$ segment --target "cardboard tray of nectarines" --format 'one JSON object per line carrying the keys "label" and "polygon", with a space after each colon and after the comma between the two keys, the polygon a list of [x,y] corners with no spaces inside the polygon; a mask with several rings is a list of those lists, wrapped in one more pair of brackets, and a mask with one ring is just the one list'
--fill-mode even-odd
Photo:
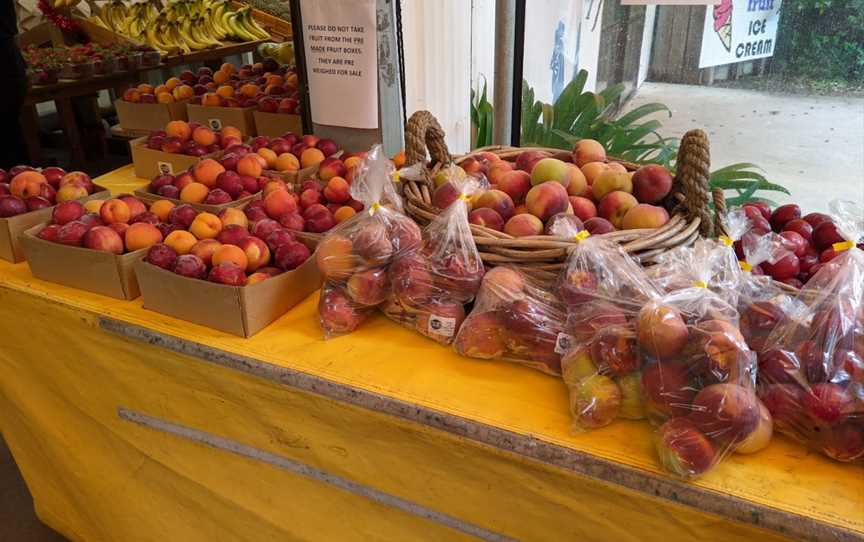
{"label": "cardboard tray of nectarines", "polygon": [[192,166],[203,159],[216,157],[220,152],[214,152],[200,156],[193,156],[177,153],[170,153],[160,150],[152,149],[147,146],[147,137],[140,137],[129,142],[135,175],[140,178],[149,179],[162,174],[178,174]]}
{"label": "cardboard tray of nectarines", "polygon": [[303,133],[303,127],[300,115],[294,114],[278,113],[259,111],[255,110],[253,114],[254,121],[257,135],[273,137],[277,137],[288,132],[298,133]]}
{"label": "cardboard tray of nectarines", "polygon": [[187,202],[179,199],[164,197],[147,191],[142,189],[137,189],[132,192],[135,196],[143,201],[148,205],[159,200],[168,200],[178,205],[183,204],[188,204],[198,211],[202,211],[217,214],[223,209],[231,207],[241,207],[253,200],[262,198],[260,193],[254,194],[221,204],[211,204]]}
{"label": "cardboard tray of nectarines", "polygon": [[[16,263],[24,261],[25,255],[21,242],[21,237],[25,231],[49,221],[55,206],[41,209],[6,218],[0,218],[0,259]],[[108,189],[98,185],[94,185],[95,191],[91,194],[76,200],[83,203],[90,200],[110,198],[110,193]]]}
{"label": "cardboard tray of nectarines", "polygon": [[188,100],[178,101],[167,103],[135,103],[119,98],[114,103],[120,127],[125,131],[143,131],[148,132],[162,130],[168,122],[175,120],[187,120],[187,113],[186,109]]}
{"label": "cardboard tray of nectarines", "polygon": [[74,246],[69,246],[41,239],[36,236],[48,224],[40,224],[25,231],[20,238],[23,250],[34,277],[43,280],[119,299],[130,300],[139,297],[140,291],[133,267],[148,253],[146,248],[118,255],[113,253]]}
{"label": "cardboard tray of nectarines", "polygon": [[224,126],[233,126],[240,130],[243,136],[253,136],[257,135],[254,114],[258,106],[240,107],[206,106],[194,104],[188,104],[187,109],[188,121],[197,122],[214,130],[219,130]]}
{"label": "cardboard tray of nectarines", "polygon": [[135,269],[146,309],[243,337],[250,337],[277,319],[321,286],[322,280],[314,257],[310,257],[294,270],[284,272],[262,281],[244,286],[232,286],[183,276],[143,261],[137,262]]}

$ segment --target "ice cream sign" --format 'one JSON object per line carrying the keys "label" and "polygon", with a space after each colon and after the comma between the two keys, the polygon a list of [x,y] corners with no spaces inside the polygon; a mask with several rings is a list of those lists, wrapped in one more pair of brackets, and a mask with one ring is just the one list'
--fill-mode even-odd
{"label": "ice cream sign", "polygon": [[707,6],[703,33],[699,67],[702,68],[763,58],[772,56],[776,46],[777,30],[781,0],[722,0],[717,5]]}

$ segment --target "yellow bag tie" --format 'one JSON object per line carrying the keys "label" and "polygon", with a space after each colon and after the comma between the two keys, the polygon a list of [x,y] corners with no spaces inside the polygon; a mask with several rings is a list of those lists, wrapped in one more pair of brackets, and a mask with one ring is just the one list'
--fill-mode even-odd
{"label": "yellow bag tie", "polygon": [[855,246],[854,241],[850,240],[839,242],[832,244],[832,248],[837,252],[841,252],[844,251],[849,250]]}
{"label": "yellow bag tie", "polygon": [[693,286],[699,288],[707,288],[707,284],[706,282],[701,280],[696,280],[698,281],[694,281]]}
{"label": "yellow bag tie", "polygon": [[399,183],[397,182],[401,182],[401,175],[399,171],[397,170],[392,173],[391,176],[394,182]]}
{"label": "yellow bag tie", "polygon": [[753,267],[752,265],[745,261],[739,261],[738,263],[740,268],[745,272],[751,272]]}
{"label": "yellow bag tie", "polygon": [[721,235],[718,239],[727,247],[731,247],[734,245],[734,241],[729,237],[725,235]]}
{"label": "yellow bag tie", "polygon": [[573,238],[576,242],[580,242],[587,238],[591,235],[589,231],[585,230],[581,230],[573,236]]}
{"label": "yellow bag tie", "polygon": [[372,216],[379,210],[380,210],[381,206],[378,202],[374,202],[370,207],[369,211],[369,215]]}

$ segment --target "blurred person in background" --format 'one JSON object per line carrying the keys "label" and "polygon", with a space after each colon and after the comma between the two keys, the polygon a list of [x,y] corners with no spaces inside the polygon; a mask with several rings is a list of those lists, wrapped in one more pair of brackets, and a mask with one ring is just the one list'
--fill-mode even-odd
{"label": "blurred person in background", "polygon": [[26,149],[20,119],[20,114],[27,91],[26,68],[15,39],[18,32],[14,0],[0,0],[0,72],[4,80],[3,84],[4,90],[0,106],[0,154],[0,168],[6,169],[27,162]]}

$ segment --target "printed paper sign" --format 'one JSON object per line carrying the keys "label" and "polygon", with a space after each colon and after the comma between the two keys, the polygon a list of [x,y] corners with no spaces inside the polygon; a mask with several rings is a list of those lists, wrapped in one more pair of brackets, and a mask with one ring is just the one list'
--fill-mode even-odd
{"label": "printed paper sign", "polygon": [[722,0],[718,6],[707,7],[702,40],[699,67],[703,68],[752,60],[762,58],[771,57],[776,47],[777,31],[781,0]]}
{"label": "printed paper sign", "polygon": [[366,129],[378,129],[378,96],[376,6],[375,0],[302,0],[301,4],[307,73],[312,121],[318,124]]}

